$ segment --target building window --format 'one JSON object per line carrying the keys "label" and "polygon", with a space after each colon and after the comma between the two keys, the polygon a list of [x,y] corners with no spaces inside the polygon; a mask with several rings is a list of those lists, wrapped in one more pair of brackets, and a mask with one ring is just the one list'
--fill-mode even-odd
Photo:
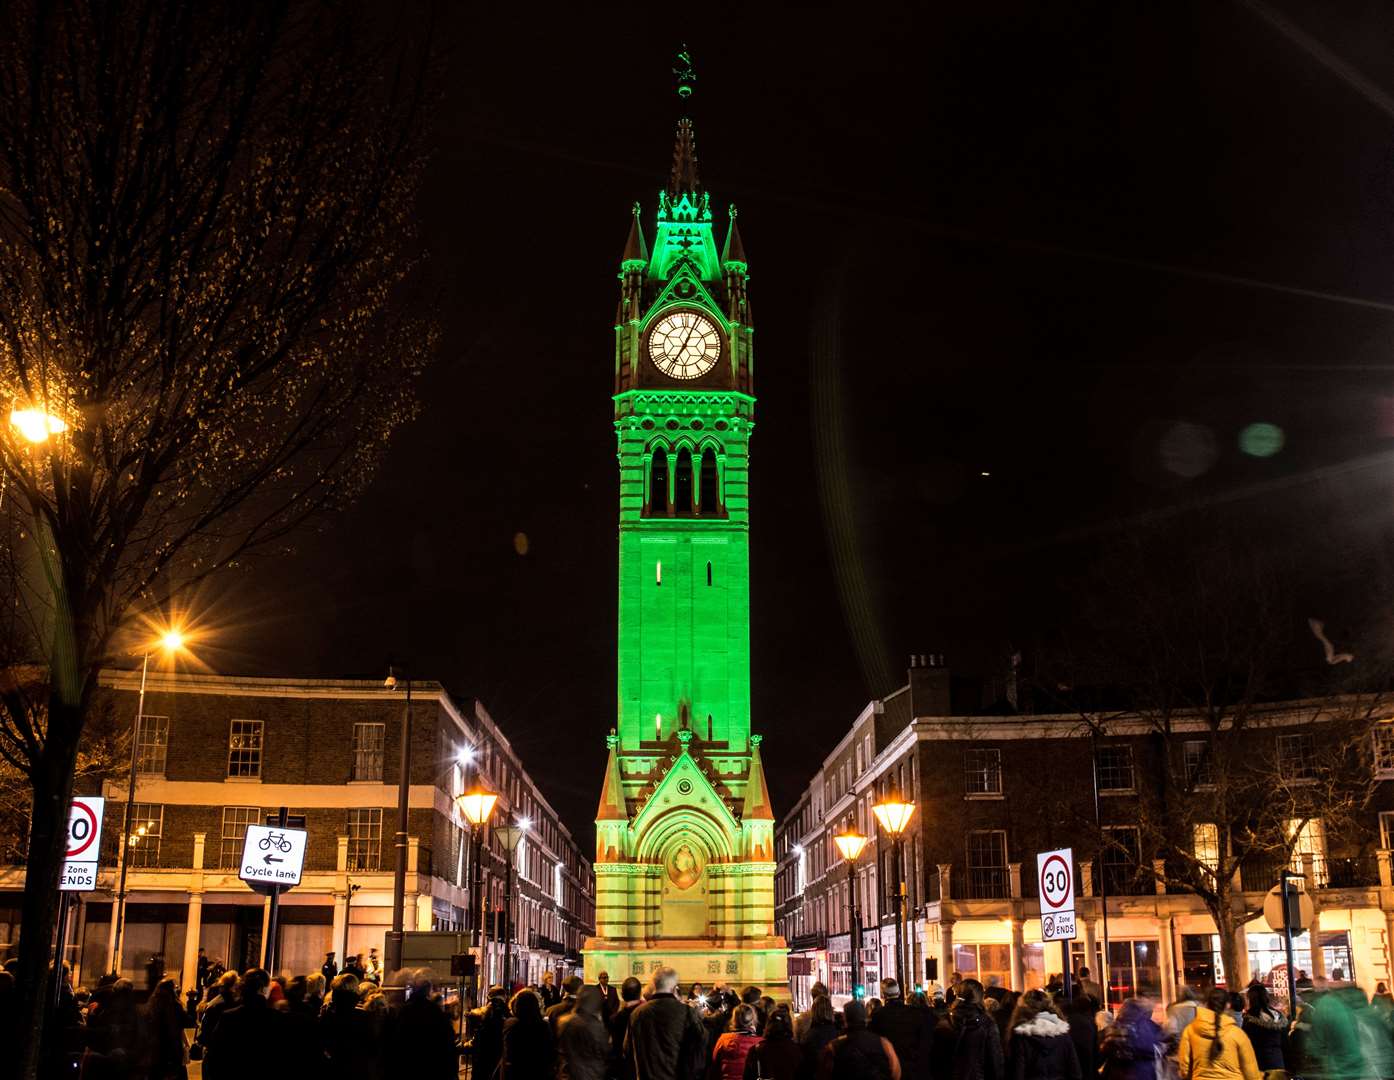
{"label": "building window", "polygon": [[1394,844],[1394,812],[1382,811],[1379,816],[1381,847],[1389,851]]}
{"label": "building window", "polygon": [[1118,1005],[1129,998],[1143,996],[1156,1000],[1161,991],[1161,973],[1159,961],[1159,942],[1154,939],[1137,940],[1111,940],[1108,945],[1108,964],[1107,993],[1110,1005]]}
{"label": "building window", "polygon": [[130,822],[130,832],[128,842],[129,865],[133,867],[158,867],[163,819],[163,804],[132,803]]}
{"label": "building window", "polygon": [[965,767],[965,792],[969,795],[998,795],[1002,794],[1001,759],[1000,749],[971,749],[965,751],[964,759]]}
{"label": "building window", "polygon": [[263,824],[261,807],[225,806],[223,812],[220,858],[219,864],[221,868],[238,868],[248,826]]}
{"label": "building window", "polygon": [[1394,723],[1381,723],[1372,732],[1373,749],[1375,776],[1379,778],[1394,778]]}
{"label": "building window", "polygon": [[1205,740],[1185,741],[1183,748],[1186,785],[1191,789],[1214,787],[1214,776],[1210,743]]}
{"label": "building window", "polygon": [[977,830],[967,833],[968,896],[972,899],[1007,898],[1009,891],[1006,834],[1004,830]]}
{"label": "building window", "polygon": [[136,762],[137,773],[162,775],[166,772],[168,737],[168,717],[162,716],[145,715],[141,717],[137,733]]}
{"label": "building window", "polygon": [[382,810],[378,808],[353,808],[348,811],[347,825],[348,841],[348,870],[375,870],[380,869],[382,832]]}
{"label": "building window", "polygon": [[1193,826],[1193,853],[1195,858],[1208,872],[1212,880],[1218,871],[1220,855],[1219,832],[1217,823],[1198,823]]}
{"label": "building window", "polygon": [[1316,777],[1315,745],[1313,736],[1309,733],[1280,735],[1277,739],[1277,750],[1279,767],[1282,778],[1290,782],[1301,783],[1313,781]]}
{"label": "building window", "polygon": [[661,448],[654,451],[651,465],[650,478],[649,512],[653,514],[667,514],[669,505],[669,496],[668,487],[669,475],[667,453]]}
{"label": "building window", "polygon": [[678,451],[674,482],[674,508],[677,515],[686,516],[692,514],[694,507],[693,463],[690,451],[685,447]]}
{"label": "building window", "polygon": [[1131,793],[1135,791],[1134,763],[1131,745],[1106,745],[1097,747],[1096,766],[1098,787],[1101,793]]}
{"label": "building window", "polygon": [[352,779],[360,781],[381,781],[384,775],[385,723],[355,723],[353,733],[353,766]]}
{"label": "building window", "polygon": [[263,722],[258,720],[232,720],[229,741],[228,776],[238,778],[260,778],[261,773],[263,738]]}
{"label": "building window", "polygon": [[709,447],[702,452],[700,468],[699,499],[702,514],[718,514],[720,507],[718,473],[715,452]]}
{"label": "building window", "polygon": [[1305,821],[1289,819],[1286,831],[1292,845],[1291,870],[1301,873],[1304,869],[1304,855],[1312,855],[1315,885],[1320,888],[1326,887],[1328,879],[1324,826],[1321,818],[1310,818]]}
{"label": "building window", "polygon": [[1103,882],[1110,895],[1127,895],[1136,892],[1139,882],[1141,862],[1139,832],[1138,828],[1130,826],[1105,826],[1103,830],[1103,844],[1100,854],[1100,868]]}

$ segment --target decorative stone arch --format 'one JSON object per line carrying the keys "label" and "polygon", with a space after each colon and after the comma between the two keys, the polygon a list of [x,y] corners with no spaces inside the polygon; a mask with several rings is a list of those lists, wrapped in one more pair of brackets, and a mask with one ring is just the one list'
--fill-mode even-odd
{"label": "decorative stone arch", "polygon": [[640,862],[658,866],[659,882],[649,920],[665,939],[697,939],[707,936],[714,916],[709,870],[713,864],[730,862],[740,855],[730,830],[717,815],[690,804],[666,809],[656,815],[637,838],[636,853]]}

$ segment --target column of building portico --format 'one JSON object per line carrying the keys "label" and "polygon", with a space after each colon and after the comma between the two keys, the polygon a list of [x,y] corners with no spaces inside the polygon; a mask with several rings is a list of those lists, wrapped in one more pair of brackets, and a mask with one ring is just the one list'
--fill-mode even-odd
{"label": "column of building portico", "polygon": [[1159,917],[1159,960],[1162,998],[1166,1004],[1176,1000],[1177,988],[1174,937],[1174,916],[1168,914]]}
{"label": "column of building portico", "polygon": [[1025,992],[1024,946],[1024,923],[1020,918],[1012,918],[1011,923],[1010,959],[1011,991]]}
{"label": "column of building portico", "polygon": [[409,887],[405,894],[403,930],[408,932],[422,929],[419,924],[418,900],[419,892],[414,886],[418,885],[419,848],[420,838],[408,836],[407,882]]}
{"label": "column of building portico", "polygon": [[203,897],[203,870],[205,855],[206,833],[195,833],[184,949],[181,974],[182,978],[181,987],[186,990],[197,986],[197,962],[200,938]]}
{"label": "column of building portico", "polygon": [[337,841],[336,870],[336,880],[333,892],[334,904],[331,949],[336,955],[338,965],[342,968],[347,958],[345,952],[345,933],[349,908],[347,897],[348,893],[347,862],[348,836],[338,836]]}
{"label": "column of building portico", "polygon": [[938,981],[941,987],[948,987],[954,968],[953,927],[955,923],[951,920],[942,920],[939,924],[940,935],[939,950],[939,977]]}
{"label": "column of building portico", "polygon": [[1324,954],[1319,942],[1320,915],[1321,915],[1315,878],[1314,855],[1309,852],[1302,854],[1302,870],[1305,881],[1307,894],[1312,900],[1314,911],[1312,922],[1308,932],[1309,936],[1311,967],[1310,976],[1318,986],[1327,977]]}
{"label": "column of building portico", "polygon": [[[1107,982],[1106,960],[1101,966],[1098,958],[1096,927],[1091,911],[1093,904],[1086,905],[1081,898],[1090,898],[1094,896],[1092,860],[1080,860],[1078,864],[1080,873],[1076,895],[1077,925],[1082,924],[1085,942],[1085,958],[1084,965],[1090,969],[1091,978],[1102,986]],[[1052,966],[1047,962],[1047,970]]]}

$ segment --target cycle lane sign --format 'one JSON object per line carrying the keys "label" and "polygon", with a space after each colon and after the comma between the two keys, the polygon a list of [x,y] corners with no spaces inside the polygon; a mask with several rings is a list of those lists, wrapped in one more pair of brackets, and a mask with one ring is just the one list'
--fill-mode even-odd
{"label": "cycle lane sign", "polygon": [[308,834],[306,830],[271,826],[249,825],[245,837],[238,877],[249,884],[278,886],[283,888],[294,887],[300,883]]}

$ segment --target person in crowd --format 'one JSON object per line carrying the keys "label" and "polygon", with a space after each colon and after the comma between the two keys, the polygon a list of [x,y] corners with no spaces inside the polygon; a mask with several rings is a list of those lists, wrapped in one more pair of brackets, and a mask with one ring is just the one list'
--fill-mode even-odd
{"label": "person in crowd", "polygon": [[603,1005],[602,1014],[603,1020],[607,1022],[610,1018],[619,1008],[619,997],[617,991],[610,984],[608,971],[601,971],[597,977],[597,986],[601,993]]}
{"label": "person in crowd", "polygon": [[934,1015],[927,1009],[912,1008],[903,1001],[901,986],[895,978],[881,979],[879,989],[884,1005],[872,1015],[868,1009],[869,1020],[868,1027],[872,1033],[889,1041],[894,1048],[902,1069],[909,1077],[919,1077],[928,1067],[931,1046],[934,1036]]}
{"label": "person in crowd", "polygon": [[1347,1008],[1356,1031],[1361,1059],[1364,1063],[1365,1076],[1383,1078],[1394,1076],[1394,1045],[1391,1041],[1391,1035],[1382,1015],[1372,1008],[1363,991],[1357,986],[1352,984],[1335,988],[1328,993]]}
{"label": "person in crowd", "polygon": [[237,1005],[226,1010],[218,1025],[203,1065],[204,1080],[241,1080],[265,1072],[266,1062],[284,1062],[288,1050],[286,1016],[271,1007],[268,998],[271,977],[264,969],[254,968],[244,972],[239,984]]}
{"label": "person in crowd", "polygon": [[560,1021],[563,1017],[574,1009],[578,995],[583,985],[583,981],[579,976],[571,975],[563,982],[561,998],[557,1003],[546,1010],[546,1018],[555,1040]]}
{"label": "person in crowd", "polygon": [[506,988],[496,984],[489,987],[485,1003],[470,1013],[474,1034],[471,1043],[472,1072],[482,1078],[492,1077],[503,1054],[503,1029],[509,1017]]}
{"label": "person in crowd", "polygon": [[894,1048],[888,1039],[876,1035],[868,1029],[866,1011],[861,1002],[853,1000],[844,1005],[843,1014],[845,1032],[830,1042],[821,1053],[816,1076],[818,1080],[901,1080],[902,1070]]}
{"label": "person in crowd", "polygon": [[810,990],[810,1003],[807,1009],[796,1016],[794,1023],[795,1039],[801,1043],[807,1042],[807,1032],[810,1024],[813,1007],[819,997],[828,997],[828,990],[826,985],[820,982],[814,982]]}
{"label": "person in crowd", "polygon": [[104,1080],[136,1080],[141,1058],[141,1026],[132,983],[123,977],[99,984],[98,999],[92,1010],[92,1019],[88,1026],[88,1054],[83,1068],[84,1076],[100,1077]]}
{"label": "person in crowd", "polygon": [[208,982],[208,975],[212,965],[204,948],[199,948],[197,956],[196,976],[194,989],[201,992]]}
{"label": "person in crowd", "polygon": [[187,1076],[187,1045],[184,1034],[185,1012],[179,1001],[178,990],[174,978],[163,978],[151,994],[144,1008],[144,1030],[145,1034],[144,1059],[145,1074],[148,1080],[184,1080]]}
{"label": "person in crowd", "polygon": [[800,1080],[812,1080],[816,1073],[823,1049],[838,1036],[837,1017],[829,996],[825,993],[815,996],[807,1013],[808,1021],[801,1039],[795,1036],[803,1054],[800,1068]]}
{"label": "person in crowd", "polygon": [[750,1052],[762,1040],[757,1029],[760,1015],[755,1005],[743,1002],[732,1013],[727,1030],[717,1040],[712,1052],[712,1080],[743,1080],[747,1058]]}
{"label": "person in crowd", "polygon": [[742,1080],[798,1080],[799,1072],[803,1059],[802,1048],[794,1041],[792,1015],[782,1008],[774,1011],[765,1024],[762,1041],[751,1049],[748,1055]]}
{"label": "person in crowd", "polygon": [[1069,1024],[1057,1011],[1050,997],[1041,990],[1031,990],[1022,995],[1008,1023],[1009,1036],[1006,1054],[1006,1076],[1014,1080],[1082,1080],[1082,1071]]}
{"label": "person in crowd", "polygon": [[346,958],[341,974],[352,974],[357,982],[365,981],[366,971],[362,954],[355,954]]}
{"label": "person in crowd", "polygon": [[590,986],[580,989],[573,1009],[560,1018],[557,1025],[558,1080],[605,1080],[610,1048],[603,1015],[606,1000],[599,986]]}
{"label": "person in crowd", "polygon": [[389,1075],[408,1077],[421,1080],[457,1080],[460,1065],[455,1033],[449,1017],[433,994],[434,988],[427,972],[417,971],[409,977],[405,986],[406,999],[390,1020],[387,1058]]}
{"label": "person in crowd", "polygon": [[874,996],[865,1000],[865,1008],[869,1026],[873,1023],[876,1015],[883,1008],[884,1004],[883,1000],[878,997]]}
{"label": "person in crowd", "polygon": [[1005,1049],[1009,1038],[1011,1022],[1022,994],[1012,991],[1007,991],[1003,996],[995,1001],[988,999],[985,1003],[991,1016],[998,1027],[1001,1043]]}
{"label": "person in crowd", "polygon": [[553,971],[549,970],[543,973],[541,984],[538,989],[544,1009],[549,1008],[559,1002],[561,995],[555,983],[555,975]]}
{"label": "person in crowd", "polygon": [[236,989],[238,978],[236,972],[224,971],[217,981],[209,986],[208,999],[200,1008],[199,1024],[196,1040],[206,1070],[210,1049],[213,1045],[216,1030],[226,1012],[237,1004]]}
{"label": "person in crowd", "polygon": [[370,947],[369,954],[361,981],[365,980],[381,986],[382,976],[382,966],[376,947]]}
{"label": "person in crowd", "polygon": [[148,992],[153,993],[159,983],[165,976],[165,962],[162,954],[157,952],[152,955],[146,965],[146,988]]}
{"label": "person in crowd", "polygon": [[380,1057],[373,1018],[365,1011],[359,1009],[359,980],[350,971],[341,972],[332,982],[328,1000],[322,1008],[319,1025],[320,1044],[331,1065],[346,1075],[379,1075]]}
{"label": "person in crowd", "polygon": [[503,1056],[499,1073],[501,1080],[529,1080],[552,1077],[555,1057],[555,1044],[550,1027],[543,1016],[541,1002],[538,995],[528,989],[514,995],[509,1004],[511,1015],[504,1025],[502,1034]]}
{"label": "person in crowd", "polygon": [[1166,1013],[1169,1031],[1173,1039],[1179,1040],[1189,1024],[1194,1020],[1199,1003],[1195,992],[1189,985],[1183,985],[1178,992],[1177,1000],[1167,1007]]}
{"label": "person in crowd", "polygon": [[1099,1049],[1101,1080],[1156,1080],[1159,1054],[1165,1054],[1168,1047],[1168,1039],[1162,1030],[1151,1018],[1152,1004],[1148,999],[1134,997],[1124,1002],[1113,1024],[1104,1031]]}
{"label": "person in crowd", "polygon": [[1271,1004],[1267,989],[1259,982],[1252,982],[1246,990],[1247,1006],[1242,1015],[1242,1030],[1251,1042],[1258,1069],[1265,1074],[1285,1071],[1283,1044],[1288,1025],[1285,1016]]}
{"label": "person in crowd", "polygon": [[1005,997],[1007,990],[1002,986],[1000,977],[996,975],[988,975],[984,993],[985,1001],[1000,1001]]}
{"label": "person in crowd", "polygon": [[1087,995],[1093,998],[1100,1008],[1104,1007],[1105,1001],[1103,989],[1098,982],[1092,979],[1090,969],[1086,966],[1081,966],[1078,972],[1077,981]]}
{"label": "person in crowd", "polygon": [[946,1058],[952,1062],[950,1075],[955,1080],[994,1080],[1003,1076],[1003,1052],[998,1028],[986,1011],[983,985],[975,979],[964,979],[958,984],[946,1027],[941,1027],[936,1034],[936,1042],[943,1035],[952,1046],[951,1057],[946,1046]]}
{"label": "person in crowd", "polygon": [[698,1004],[705,1004],[705,994],[703,986],[700,982],[693,982],[690,986],[686,997],[689,1003]]}
{"label": "person in crowd", "polygon": [[1099,1067],[1098,1046],[1099,1035],[1096,1020],[1098,1009],[1093,999],[1083,992],[1082,988],[1076,987],[1073,996],[1065,1006],[1064,1013],[1082,1075],[1088,1080],[1097,1077]]}
{"label": "person in crowd", "polygon": [[1261,1080],[1251,1041],[1232,1017],[1229,1008],[1231,994],[1223,988],[1216,987],[1209,991],[1193,1022],[1188,1025],[1177,1049],[1177,1066],[1181,1080]]}
{"label": "person in crowd", "polygon": [[320,1044],[318,1028],[319,1016],[323,1005],[324,979],[321,973],[316,972],[308,976],[297,976],[290,981],[286,991],[285,1005],[286,1025],[286,1040],[291,1059],[287,1064],[287,1071],[294,1075],[322,1068],[326,1063]]}
{"label": "person in crowd", "polygon": [[629,1023],[624,1050],[638,1080],[684,1080],[700,1074],[705,1039],[702,1024],[695,1011],[676,997],[677,974],[672,968],[664,967],[654,973],[652,996],[634,1010]]}
{"label": "person in crowd", "polygon": [[[625,1058],[623,1051],[630,1021],[634,1012],[641,1003],[642,984],[639,979],[632,976],[625,979],[620,988],[620,1007],[609,1019],[607,1026],[611,1046],[610,1071],[615,1080],[635,1080],[632,1064]],[[689,1003],[695,1008],[695,1002]]]}
{"label": "person in crowd", "polygon": [[332,951],[325,953],[325,961],[321,967],[320,971],[324,978],[326,986],[331,985],[339,970],[336,960],[336,953]]}

